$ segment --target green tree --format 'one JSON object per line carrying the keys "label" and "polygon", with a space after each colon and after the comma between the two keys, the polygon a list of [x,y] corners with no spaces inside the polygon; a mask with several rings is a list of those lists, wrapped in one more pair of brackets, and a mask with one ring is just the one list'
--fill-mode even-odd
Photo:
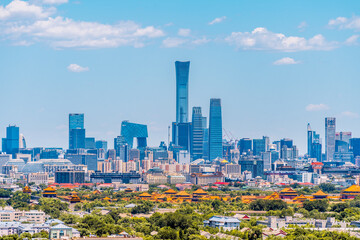
{"label": "green tree", "polygon": [[179,238],[179,234],[177,230],[173,229],[170,227],[163,227],[165,228],[161,228],[158,233],[158,237],[161,239],[164,239],[175,240]]}

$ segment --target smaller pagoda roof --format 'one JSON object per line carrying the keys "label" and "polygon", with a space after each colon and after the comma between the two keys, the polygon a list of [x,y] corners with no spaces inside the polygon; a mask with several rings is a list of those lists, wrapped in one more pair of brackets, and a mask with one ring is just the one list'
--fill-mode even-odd
{"label": "smaller pagoda roof", "polygon": [[184,191],[181,191],[177,193],[176,196],[190,196],[190,194],[188,194],[188,193]]}
{"label": "smaller pagoda roof", "polygon": [[152,197],[149,193],[145,192],[141,194],[140,193],[139,197]]}
{"label": "smaller pagoda roof", "polygon": [[42,191],[47,192],[56,191],[56,189],[52,187],[48,187],[46,188]]}
{"label": "smaller pagoda roof", "polygon": [[194,194],[207,194],[207,192],[200,188],[198,189],[197,190],[192,193]]}
{"label": "smaller pagoda roof", "polygon": [[325,193],[321,190],[319,190],[319,191],[313,194],[313,196],[327,196],[329,195]]}
{"label": "smaller pagoda roof", "polygon": [[291,188],[284,188],[284,189],[279,192],[281,193],[298,193],[296,191]]}
{"label": "smaller pagoda roof", "polygon": [[166,191],[165,190],[165,194],[175,194],[178,192],[174,191],[176,190],[170,189]]}

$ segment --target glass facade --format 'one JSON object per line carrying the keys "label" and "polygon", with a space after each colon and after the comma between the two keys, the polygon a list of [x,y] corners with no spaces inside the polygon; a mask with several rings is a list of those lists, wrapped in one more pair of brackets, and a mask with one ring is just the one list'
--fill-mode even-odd
{"label": "glass facade", "polygon": [[121,125],[121,136],[124,137],[125,142],[131,147],[129,148],[133,148],[133,139],[137,137],[137,147],[138,149],[147,147],[147,140],[148,134],[147,125],[132,123],[127,121],[123,121]]}
{"label": "glass facade", "polygon": [[188,121],[188,91],[189,71],[190,61],[184,62],[177,61],[175,62],[176,74],[176,122],[179,123],[187,123]]}
{"label": "glass facade", "polygon": [[262,139],[253,139],[253,154],[257,156],[259,156],[266,151],[266,147],[265,140],[264,138]]}
{"label": "glass facade", "polygon": [[69,149],[85,148],[85,138],[84,119],[84,114],[74,113],[73,114],[69,114]]}
{"label": "glass facade", "polygon": [[193,107],[192,116],[191,140],[191,156],[192,160],[196,160],[197,159],[202,158],[203,152],[203,133],[205,126],[202,124],[204,123],[202,114],[201,107]]}
{"label": "glass facade", "polygon": [[2,151],[7,153],[8,154],[15,154],[19,152],[19,138],[20,136],[19,131],[19,127],[13,126],[8,126],[6,129],[6,138],[3,138],[2,141]]}
{"label": "glass facade", "polygon": [[335,149],[335,145],[336,125],[336,119],[332,117],[329,117],[325,118],[325,151],[326,159],[327,161],[331,161],[334,160]]}
{"label": "glass facade", "polygon": [[240,139],[240,140],[238,144],[239,151],[241,155],[245,153],[247,153],[252,150],[252,140],[249,138],[244,138]]}
{"label": "glass facade", "polygon": [[210,108],[209,129],[209,160],[212,161],[217,158],[222,158],[223,149],[222,144],[222,122],[221,103],[221,99],[216,99],[212,98],[214,99],[210,99]]}

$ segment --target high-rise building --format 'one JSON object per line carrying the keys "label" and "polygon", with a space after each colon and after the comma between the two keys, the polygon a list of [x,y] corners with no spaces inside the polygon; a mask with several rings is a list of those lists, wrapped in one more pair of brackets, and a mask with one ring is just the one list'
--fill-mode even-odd
{"label": "high-rise building", "polygon": [[349,144],[350,144],[350,140],[352,136],[352,133],[350,132],[336,132],[335,136],[335,140],[339,140],[347,142]]}
{"label": "high-rise building", "polygon": [[137,148],[139,149],[146,148],[147,144],[147,140],[148,134],[147,125],[132,123],[128,121],[123,121],[121,125],[121,136],[123,136],[125,141],[131,147],[129,148],[133,148],[133,139],[136,138],[137,140]]}
{"label": "high-rise building", "polygon": [[307,152],[308,156],[310,156],[312,152],[313,137],[312,134],[313,136],[313,131],[311,129],[310,123],[308,123],[307,128]]}
{"label": "high-rise building", "polygon": [[107,141],[103,140],[97,140],[95,143],[97,149],[103,149],[106,153],[107,149]]}
{"label": "high-rise building", "polygon": [[192,160],[196,160],[197,159],[202,158],[203,152],[203,135],[205,126],[203,124],[204,122],[202,114],[201,107],[193,107],[192,115],[191,136],[191,156]]}
{"label": "high-rise building", "polygon": [[222,153],[223,149],[222,144],[222,122],[221,103],[221,99],[217,99],[213,98],[211,99],[210,100],[210,107],[209,128],[209,160],[212,161],[217,158],[222,158]]}
{"label": "high-rise building", "polygon": [[69,114],[69,149],[85,148],[85,138],[84,119],[84,114],[74,113],[73,114]]}
{"label": "high-rise building", "polygon": [[358,156],[360,156],[360,138],[352,138],[350,141],[351,151],[353,152],[355,159]]}
{"label": "high-rise building", "polygon": [[181,150],[190,150],[191,136],[190,138],[191,127],[191,123],[181,123],[173,122],[172,125],[172,140],[175,145],[181,147]]}
{"label": "high-rise building", "polygon": [[176,122],[179,123],[187,123],[188,121],[188,93],[189,71],[190,61],[184,62],[177,61],[175,62],[176,74]]}
{"label": "high-rise building", "polygon": [[95,138],[91,137],[86,137],[85,140],[85,148],[88,149],[96,149],[95,140]]}
{"label": "high-rise building", "polygon": [[326,159],[327,161],[331,161],[334,160],[335,146],[336,125],[336,119],[333,117],[328,117],[326,118],[325,119],[325,151]]}
{"label": "high-rise building", "polygon": [[252,140],[249,138],[244,138],[240,139],[238,143],[238,147],[240,152],[240,155],[247,154],[252,151]]}
{"label": "high-rise building", "polygon": [[6,138],[3,138],[2,141],[2,152],[6,152],[8,154],[13,154],[15,157],[15,154],[19,152],[19,146],[20,140],[19,127],[15,126],[8,126],[6,129]]}
{"label": "high-rise building", "polygon": [[264,137],[261,139],[253,139],[253,154],[257,156],[258,156],[262,155],[260,154],[266,152],[266,138]]}
{"label": "high-rise building", "polygon": [[321,162],[322,160],[322,146],[321,142],[320,135],[315,132],[317,131],[312,131],[311,126],[310,128],[310,123],[308,123],[307,128],[307,141],[308,139],[307,146],[308,152],[307,154],[309,158],[316,158],[318,162]]}

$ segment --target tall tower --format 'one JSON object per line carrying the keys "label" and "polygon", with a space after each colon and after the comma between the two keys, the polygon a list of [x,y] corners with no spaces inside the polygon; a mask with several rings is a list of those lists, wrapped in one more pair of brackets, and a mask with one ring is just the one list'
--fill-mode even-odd
{"label": "tall tower", "polygon": [[70,114],[69,115],[69,149],[84,148],[85,148],[85,138],[84,119],[84,114],[74,113]]}
{"label": "tall tower", "polygon": [[7,153],[8,154],[12,154],[14,155],[19,152],[19,138],[20,136],[19,131],[19,127],[15,126],[16,125],[12,126],[9,125],[6,129],[6,138],[3,138],[2,141],[2,151]]}
{"label": "tall tower", "polygon": [[203,152],[203,135],[205,126],[203,126],[204,122],[202,114],[201,107],[193,107],[192,113],[191,142],[191,156],[193,160],[197,159],[202,158]]}
{"label": "tall tower", "polygon": [[310,123],[308,123],[307,128],[307,153],[309,157],[311,156],[312,152],[313,137],[313,133],[311,129]]}
{"label": "tall tower", "polygon": [[176,122],[179,123],[187,123],[188,121],[188,91],[189,71],[190,61],[184,62],[177,61],[175,62],[176,72]]}
{"label": "tall tower", "polygon": [[218,157],[222,158],[223,149],[222,148],[222,124],[221,103],[221,99],[216,99],[212,98],[211,100],[210,98],[210,108],[209,129],[209,160],[212,161]]}
{"label": "tall tower", "polygon": [[326,118],[325,119],[325,148],[326,160],[329,161],[330,161],[334,160],[335,146],[336,125],[336,119],[333,117],[328,117]]}

